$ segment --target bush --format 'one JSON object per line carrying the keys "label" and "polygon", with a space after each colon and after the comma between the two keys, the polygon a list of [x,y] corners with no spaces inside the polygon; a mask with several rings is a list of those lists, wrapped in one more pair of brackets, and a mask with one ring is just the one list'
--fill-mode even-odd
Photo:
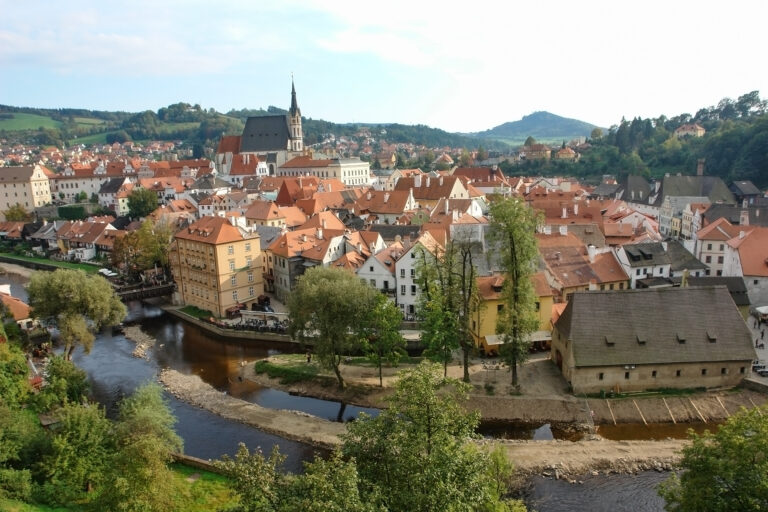
{"label": "bush", "polygon": [[84,206],[78,205],[72,205],[70,206],[63,206],[58,208],[58,216],[63,219],[68,220],[81,220],[87,218],[87,213]]}
{"label": "bush", "polygon": [[293,366],[275,365],[263,360],[255,363],[254,370],[256,374],[266,373],[271,378],[279,378],[281,384],[290,384],[316,378],[318,370],[315,366]]}
{"label": "bush", "polygon": [[29,470],[0,469],[0,496],[7,498],[26,502],[30,500],[32,493],[32,488],[31,475]]}

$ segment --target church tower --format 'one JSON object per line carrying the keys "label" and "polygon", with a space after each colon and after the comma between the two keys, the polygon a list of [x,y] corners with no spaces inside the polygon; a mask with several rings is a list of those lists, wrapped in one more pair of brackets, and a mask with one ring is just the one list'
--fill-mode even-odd
{"label": "church tower", "polygon": [[303,143],[303,133],[302,128],[301,113],[297,103],[295,86],[292,78],[292,94],[291,105],[289,113],[289,123],[291,143],[291,151],[297,152],[301,152],[304,150]]}

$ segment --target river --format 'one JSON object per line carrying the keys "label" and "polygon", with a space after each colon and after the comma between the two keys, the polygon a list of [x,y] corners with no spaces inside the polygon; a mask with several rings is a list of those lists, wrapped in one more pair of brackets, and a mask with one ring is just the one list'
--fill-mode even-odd
{"label": "river", "polygon": [[[196,374],[215,387],[232,395],[268,407],[300,410],[331,420],[349,420],[362,411],[375,415],[379,411],[321,400],[294,396],[239,379],[241,362],[254,360],[291,350],[291,346],[254,342],[226,341],[214,338],[153,306],[134,302],[128,304],[128,322],[138,322],[143,330],[157,339],[155,347],[148,352],[149,359],[134,358],[132,354],[134,344],[121,335],[113,335],[108,329],[98,335],[90,353],[86,355],[80,347],[73,353],[73,361],[88,373],[94,398],[104,405],[110,415],[114,415],[117,401],[145,382],[154,380],[161,369],[168,367],[185,373]],[[663,510],[663,501],[656,495],[655,486],[667,475],[649,472],[633,476],[607,476],[585,477],[583,485],[537,477],[533,479],[527,501],[530,507],[540,512],[561,511],[630,511],[656,512]],[[216,459],[225,454],[234,455],[240,441],[253,450],[259,446],[266,455],[277,445],[286,457],[285,469],[294,472],[301,470],[302,462],[311,459],[316,451],[312,447],[265,433],[248,426],[221,418],[206,411],[186,404],[166,393],[169,405],[177,419],[176,431],[184,441],[184,453],[205,459]],[[483,434],[490,437],[518,437],[538,439],[552,439],[552,433],[547,424],[538,428],[531,428],[504,434],[492,427]],[[24,278],[14,274],[0,275],[0,283],[10,283],[13,295],[27,301]]]}

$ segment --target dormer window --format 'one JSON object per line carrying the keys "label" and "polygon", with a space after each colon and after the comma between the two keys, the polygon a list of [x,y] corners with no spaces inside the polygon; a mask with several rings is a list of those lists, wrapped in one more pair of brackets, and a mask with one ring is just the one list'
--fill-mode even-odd
{"label": "dormer window", "polygon": [[604,338],[605,344],[608,346],[614,346],[615,344],[615,340],[612,338],[608,338],[610,337],[606,335]]}
{"label": "dormer window", "polygon": [[677,333],[676,336],[678,343],[683,344],[686,342],[685,336],[679,333]]}

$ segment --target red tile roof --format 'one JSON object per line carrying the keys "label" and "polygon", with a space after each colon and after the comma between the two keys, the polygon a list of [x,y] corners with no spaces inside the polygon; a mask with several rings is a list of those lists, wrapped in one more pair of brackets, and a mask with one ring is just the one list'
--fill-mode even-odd
{"label": "red tile roof", "polygon": [[206,216],[175,234],[176,239],[188,240],[210,244],[220,244],[243,240],[244,238],[239,229],[231,224],[227,219],[216,216]]}

